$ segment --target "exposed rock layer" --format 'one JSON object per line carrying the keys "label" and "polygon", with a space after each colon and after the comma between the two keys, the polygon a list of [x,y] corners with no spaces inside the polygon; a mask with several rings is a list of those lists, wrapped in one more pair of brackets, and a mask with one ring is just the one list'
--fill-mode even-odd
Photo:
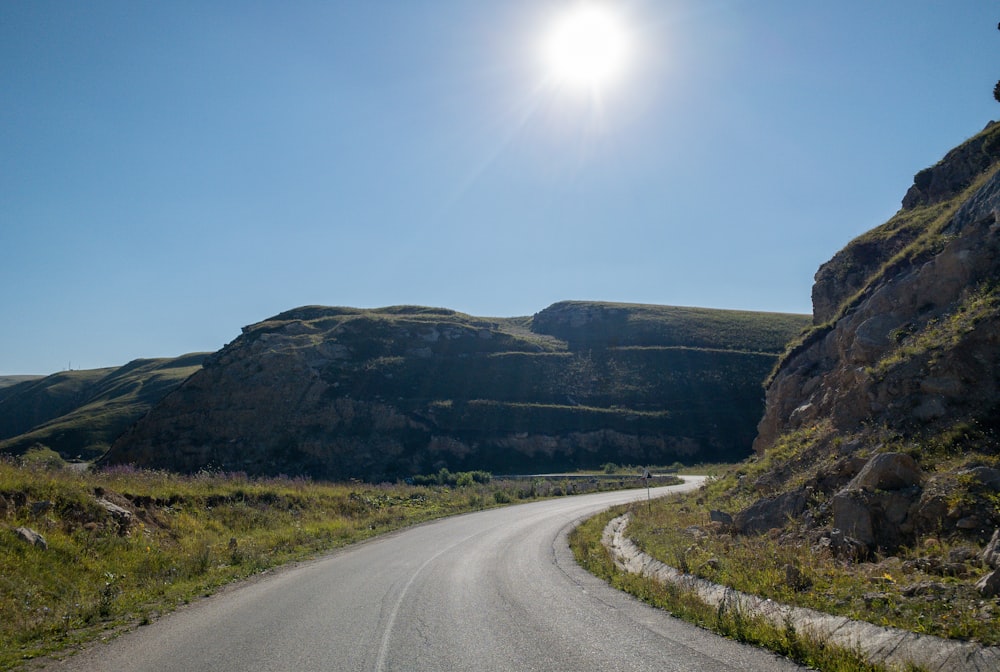
{"label": "exposed rock layer", "polygon": [[206,468],[262,474],[303,473],[326,478],[391,478],[446,468],[516,472],[599,465],[606,462],[639,464],[741,458],[747,453],[761,409],[759,386],[786,341],[806,324],[806,317],[631,305],[569,302],[555,305],[531,318],[477,318],[443,309],[404,307],[371,310],[319,307],[299,308],[246,328],[241,336],[204,362],[203,368],[116,442],[104,461],[190,471]]}
{"label": "exposed rock layer", "polygon": [[782,362],[767,391],[765,413],[754,448],[764,452],[780,435],[828,420],[837,432],[854,432],[867,423],[909,433],[942,430],[961,422],[994,426],[1000,406],[1000,306],[995,283],[1000,276],[1000,178],[995,171],[1000,153],[1000,126],[991,124],[984,132],[950,154],[936,166],[920,173],[901,210],[890,222],[852,242],[817,273],[814,291],[814,332]]}
{"label": "exposed rock layer", "polygon": [[[898,213],[889,222],[859,237],[820,268],[814,288],[814,327],[785,354],[768,383],[765,410],[754,446],[771,470],[752,484],[761,500],[733,518],[775,521],[776,511],[816,534],[839,556],[858,559],[879,551],[891,552],[935,535],[984,543],[1000,524],[1000,511],[995,506],[1000,480],[994,478],[1000,446],[1000,212],[1000,125],[991,123],[984,131],[917,176]],[[793,496],[806,501],[794,511],[777,505]]]}

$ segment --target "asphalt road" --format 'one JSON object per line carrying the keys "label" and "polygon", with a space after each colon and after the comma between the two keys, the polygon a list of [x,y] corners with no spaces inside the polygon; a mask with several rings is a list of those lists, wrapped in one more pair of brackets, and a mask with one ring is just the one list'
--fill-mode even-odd
{"label": "asphalt road", "polygon": [[[583,517],[614,504],[647,496],[645,489],[557,499],[453,517],[401,531],[259,579],[201,601],[118,638],[53,665],[50,669],[73,671],[199,672],[426,671],[691,671],[774,672],[804,669],[776,656],[713,635],[671,617],[613,589],[575,565],[565,535]],[[672,488],[653,489],[654,497]]]}

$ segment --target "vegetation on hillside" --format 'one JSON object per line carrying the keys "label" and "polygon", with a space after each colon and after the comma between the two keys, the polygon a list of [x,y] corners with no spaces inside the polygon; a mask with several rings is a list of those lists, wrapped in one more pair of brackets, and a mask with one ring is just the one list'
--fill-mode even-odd
{"label": "vegetation on hillside", "polygon": [[52,449],[69,459],[92,459],[104,453],[116,437],[167,394],[200,368],[206,354],[196,353],[174,358],[139,359],[117,368],[66,371],[22,382],[0,390],[0,453],[20,454],[38,443]]}
{"label": "vegetation on hillside", "polygon": [[[565,340],[573,350],[628,346],[680,347],[755,353],[780,353],[788,342],[790,334],[795,334],[806,325],[802,315],[791,314],[623,303],[567,301],[554,304],[532,317],[532,330]],[[592,319],[585,321],[566,319],[566,315],[581,312]]]}
{"label": "vegetation on hillside", "polygon": [[44,376],[38,375],[0,375],[0,389],[21,383],[41,378]]}

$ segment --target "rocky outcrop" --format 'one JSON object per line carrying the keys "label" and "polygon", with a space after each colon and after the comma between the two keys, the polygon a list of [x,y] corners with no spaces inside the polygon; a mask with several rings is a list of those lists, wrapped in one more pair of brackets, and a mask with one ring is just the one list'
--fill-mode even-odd
{"label": "rocky outcrop", "polygon": [[[294,309],[244,329],[241,336],[205,361],[202,369],[117,440],[103,462],[190,471],[213,469],[261,474],[306,474],[321,478],[395,478],[440,470],[484,469],[500,473],[596,466],[606,462],[641,464],[739,458],[747,453],[761,408],[759,386],[786,341],[804,325],[806,317],[567,301],[529,318],[478,318],[443,309],[400,307],[371,310],[312,306]],[[678,339],[678,332],[692,335],[688,346]]]}
{"label": "rocky outcrop", "polygon": [[1000,527],[994,533],[991,539],[982,552],[980,557],[983,563],[992,570],[981,578],[976,584],[976,588],[983,597],[990,598],[997,597],[1000,593]]}
{"label": "rocky outcrop", "polygon": [[[813,291],[813,326],[782,358],[767,385],[765,409],[753,448],[770,468],[740,489],[756,488],[757,502],[733,517],[747,520],[754,512],[780,510],[779,503],[809,494],[798,515],[787,511],[786,532],[794,529],[815,548],[852,562],[943,538],[983,545],[1000,523],[995,501],[1000,488],[1000,471],[996,467],[1000,415],[1000,124],[993,124],[917,177],[899,212],[886,224],[857,238],[818,270]],[[951,576],[964,575],[962,562],[927,562],[927,569]],[[992,594],[995,578],[982,578],[981,594]],[[763,525],[748,525],[743,533],[756,533],[776,521],[776,516]]]}
{"label": "rocky outcrop", "polygon": [[[904,209],[912,209],[920,206],[937,204],[958,196],[974,182],[976,178],[989,169],[995,161],[1000,149],[997,136],[992,133],[984,132],[949,152],[939,163],[916,174],[913,184],[903,198],[902,205]],[[984,131],[991,131],[998,122],[990,122]]]}
{"label": "rocky outcrop", "polygon": [[888,223],[854,240],[817,271],[812,292],[814,323],[818,325],[835,318],[843,303],[864,288],[872,277],[888,262],[910,245],[925,232],[924,218],[912,214],[929,213],[932,218],[942,209],[933,207],[947,205],[949,201],[958,198],[982,175],[991,169],[1000,152],[996,123],[992,121],[983,132],[947,154],[939,163],[916,174],[913,184],[903,199],[901,212]]}
{"label": "rocky outcrop", "polygon": [[887,224],[855,241],[820,270],[814,290],[814,321],[818,326],[782,361],[767,390],[765,414],[758,427],[755,451],[765,452],[780,435],[828,420],[836,432],[853,433],[864,425],[885,427],[905,433],[941,431],[960,422],[993,424],[1000,406],[1000,298],[995,285],[1000,276],[1000,176],[995,172],[1000,152],[1000,125],[993,125],[933,168],[920,174],[900,213]]}

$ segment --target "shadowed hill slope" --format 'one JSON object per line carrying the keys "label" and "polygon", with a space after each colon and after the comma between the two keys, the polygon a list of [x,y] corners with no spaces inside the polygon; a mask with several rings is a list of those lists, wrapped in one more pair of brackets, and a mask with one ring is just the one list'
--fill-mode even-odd
{"label": "shadowed hill slope", "polygon": [[201,366],[206,354],[200,353],[173,358],[139,359],[117,368],[66,371],[22,382],[0,389],[0,452],[20,454],[38,442],[58,452],[64,457],[91,459],[104,453],[116,437]]}
{"label": "shadowed hill slope", "polygon": [[4,388],[24,382],[26,382],[44,377],[41,375],[0,375],[0,389]]}
{"label": "shadowed hill slope", "polygon": [[405,306],[370,310],[313,306],[298,308],[245,328],[242,335],[206,361],[203,368],[116,442],[104,461],[189,471],[211,468],[259,473],[303,473],[325,478],[390,478],[447,469],[483,469],[502,472],[597,466],[605,462],[648,463],[732,459],[746,456],[762,406],[760,385],[787,341],[809,323],[806,316],[566,301],[524,318],[479,318],[445,309]]}

